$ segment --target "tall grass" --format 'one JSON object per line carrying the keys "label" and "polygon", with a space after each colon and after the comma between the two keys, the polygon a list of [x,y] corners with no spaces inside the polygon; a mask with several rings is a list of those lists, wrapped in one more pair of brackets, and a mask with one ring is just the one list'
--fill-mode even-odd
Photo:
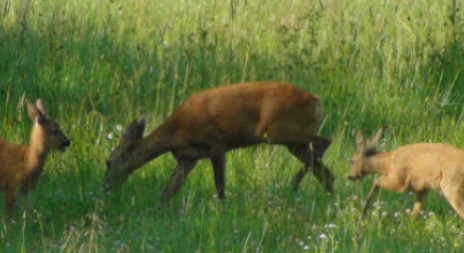
{"label": "tall grass", "polygon": [[[16,142],[27,143],[31,124],[23,111],[24,98],[46,100],[51,116],[58,119],[73,143],[67,153],[53,154],[35,191],[19,203],[14,221],[4,222],[0,230],[0,247],[2,252],[356,252],[372,252],[381,249],[386,252],[459,252],[463,250],[462,222],[438,193],[430,195],[423,218],[412,221],[404,210],[412,206],[413,196],[381,192],[372,214],[365,220],[360,220],[360,207],[369,187],[371,178],[355,184],[345,180],[349,157],[354,153],[354,141],[350,134],[353,127],[371,134],[380,127],[385,127],[388,150],[410,142],[428,141],[447,142],[464,148],[464,77],[464,18],[461,1],[408,0],[404,1],[234,1],[201,0],[153,1],[0,0],[0,137]],[[150,131],[180,102],[194,92],[219,85],[251,80],[274,80],[293,83],[319,95],[324,99],[326,115],[321,133],[334,141],[324,160],[336,174],[336,193],[329,197],[312,177],[305,178],[299,192],[291,192],[289,183],[300,164],[282,148],[263,146],[230,152],[227,164],[227,199],[220,203],[214,196],[213,176],[208,162],[201,162],[188,178],[180,193],[169,204],[159,205],[158,197],[175,164],[170,155],[165,155],[136,172],[121,189],[120,195],[103,198],[98,190],[104,171],[104,161],[124,126],[134,119],[144,116],[149,119]]]}

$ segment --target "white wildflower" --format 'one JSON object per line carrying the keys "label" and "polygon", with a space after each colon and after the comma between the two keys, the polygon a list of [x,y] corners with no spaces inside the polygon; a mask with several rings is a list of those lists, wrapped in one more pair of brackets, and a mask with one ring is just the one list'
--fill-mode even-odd
{"label": "white wildflower", "polygon": [[319,237],[320,239],[324,240],[328,238],[328,236],[327,235],[323,233],[324,234],[320,234]]}
{"label": "white wildflower", "polygon": [[115,129],[120,132],[123,130],[123,126],[119,124],[115,126]]}
{"label": "white wildflower", "polygon": [[330,224],[326,224],[325,227],[325,228],[330,229],[336,228],[337,226],[333,223],[328,223]]}

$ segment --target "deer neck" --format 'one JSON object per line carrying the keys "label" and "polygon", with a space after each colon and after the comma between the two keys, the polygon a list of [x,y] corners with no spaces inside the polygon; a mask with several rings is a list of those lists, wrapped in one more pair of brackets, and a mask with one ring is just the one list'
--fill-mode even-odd
{"label": "deer neck", "polygon": [[135,170],[151,160],[152,160],[163,154],[172,150],[173,145],[174,133],[174,129],[168,125],[162,124],[152,132],[150,134],[136,142],[135,145],[134,151],[132,155],[132,171]]}
{"label": "deer neck", "polygon": [[49,149],[45,147],[44,134],[42,128],[36,125],[35,125],[31,131],[30,142],[26,150],[25,159],[26,174],[39,173],[42,171],[49,152]]}
{"label": "deer neck", "polygon": [[393,155],[389,152],[385,153],[378,153],[366,158],[365,168],[364,169],[366,173],[374,173],[384,175],[388,174],[388,173],[390,162],[392,156]]}

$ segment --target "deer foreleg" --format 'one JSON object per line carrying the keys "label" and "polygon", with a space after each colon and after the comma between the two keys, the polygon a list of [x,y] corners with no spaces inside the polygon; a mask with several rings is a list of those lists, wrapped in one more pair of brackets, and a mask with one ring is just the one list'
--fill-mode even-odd
{"label": "deer foreleg", "polygon": [[220,199],[224,199],[225,197],[225,155],[226,154],[222,153],[211,157],[211,161],[214,173],[215,185],[219,200]]}
{"label": "deer foreleg", "polygon": [[412,214],[415,217],[417,217],[420,213],[425,200],[425,198],[427,194],[427,190],[423,190],[425,191],[420,191],[416,193],[416,199],[414,203]]}
{"label": "deer foreleg", "polygon": [[380,177],[375,180],[368,195],[366,199],[365,205],[363,213],[363,218],[367,214],[367,210],[371,200],[376,191],[380,188],[383,188],[391,191],[398,192],[402,192],[407,188],[407,184],[405,182],[408,180],[400,180],[399,178],[395,177]]}
{"label": "deer foreleg", "polygon": [[17,198],[17,191],[16,191],[13,189],[7,189],[4,194],[5,202],[5,210],[7,215],[10,216],[12,212],[14,205],[15,202]]}
{"label": "deer foreleg", "polygon": [[378,190],[379,186],[376,179],[371,187],[371,188],[367,197],[365,203],[363,211],[363,219],[366,216],[369,205],[373,196],[377,190]]}
{"label": "deer foreleg", "polygon": [[183,182],[189,173],[193,168],[198,160],[193,159],[177,158],[177,165],[172,175],[168,184],[165,188],[163,192],[162,199],[166,200],[170,199],[180,188]]}

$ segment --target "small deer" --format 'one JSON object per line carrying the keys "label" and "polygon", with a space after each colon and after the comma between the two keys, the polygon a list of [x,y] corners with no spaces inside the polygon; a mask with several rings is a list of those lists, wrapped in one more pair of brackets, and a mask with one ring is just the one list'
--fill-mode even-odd
{"label": "small deer", "polygon": [[309,167],[313,167],[313,173],[328,191],[332,191],[334,178],[331,172],[321,161],[323,155],[330,144],[330,140],[317,135],[322,115],[320,98],[292,85],[268,82],[257,82],[253,83],[237,84],[207,90],[194,94],[182,104],[159,126],[144,138],[145,120],[133,121],[125,131],[117,147],[113,149],[107,161],[103,185],[107,190],[122,184],[130,174],[149,161],[167,152],[171,152],[177,161],[177,165],[168,184],[163,192],[162,198],[166,200],[172,197],[178,190],[182,183],[199,159],[209,158],[212,164],[217,194],[220,199],[225,198],[225,153],[229,150],[264,143],[283,145],[305,165],[293,178],[293,186],[296,190],[300,182],[307,172]]}
{"label": "small deer", "polygon": [[382,132],[382,128],[367,142],[362,133],[354,130],[356,137],[357,149],[352,159],[351,169],[348,176],[350,180],[362,179],[365,175],[374,173],[380,175],[374,182],[366,199],[363,214],[365,217],[371,199],[376,191],[381,188],[400,193],[408,190],[417,194],[412,213],[413,217],[417,217],[419,215],[429,189],[441,189],[444,195],[456,212],[464,219],[464,151],[449,145],[441,143],[418,143],[403,146],[395,150],[388,152],[381,152],[377,151],[376,147]]}
{"label": "small deer", "polygon": [[27,147],[19,144],[7,142],[0,139],[0,189],[4,192],[5,202],[5,208],[7,213],[11,212],[19,193],[25,194],[35,187],[42,171],[50,150],[55,149],[64,151],[71,143],[62,131],[57,123],[48,117],[44,106],[40,98],[35,105],[27,101],[27,107],[29,116],[34,123],[30,136],[30,142]]}

